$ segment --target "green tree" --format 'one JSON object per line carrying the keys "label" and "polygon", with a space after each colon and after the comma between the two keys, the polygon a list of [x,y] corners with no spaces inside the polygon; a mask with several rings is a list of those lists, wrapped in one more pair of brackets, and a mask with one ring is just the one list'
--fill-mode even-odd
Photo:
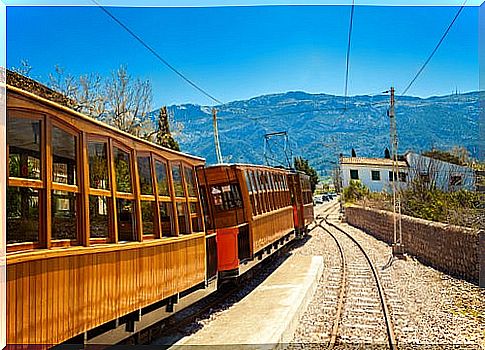
{"label": "green tree", "polygon": [[312,167],[309,164],[308,160],[301,157],[295,157],[294,162],[294,167],[295,169],[303,172],[309,176],[310,178],[311,189],[313,193],[315,191],[316,185],[318,182],[318,174],[316,170]]}
{"label": "green tree", "polygon": [[171,133],[169,123],[167,109],[164,105],[159,111],[157,131],[156,134],[156,138],[155,142],[160,145],[164,147],[172,149],[177,151],[181,151],[178,143],[173,137]]}

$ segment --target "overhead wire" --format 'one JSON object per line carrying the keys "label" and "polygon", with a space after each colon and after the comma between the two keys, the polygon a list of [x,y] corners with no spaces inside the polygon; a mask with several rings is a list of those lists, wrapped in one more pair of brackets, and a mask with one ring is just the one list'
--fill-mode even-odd
{"label": "overhead wire", "polygon": [[224,103],[209,93],[204,89],[190,79],[177,69],[166,60],[154,49],[149,45],[138,35],[134,32],[125,24],[115,16],[96,0],[90,0],[95,4],[106,14],[126,31],[136,40],[150,52],[163,64],[194,88],[200,92],[211,100],[217,103],[222,105]]}
{"label": "overhead wire", "polygon": [[401,96],[404,96],[420,75],[431,60],[434,55],[435,54],[447,35],[455,22],[464,8],[468,0],[465,0],[463,4],[457,12],[453,19],[440,39],[434,49],[428,57],[427,59],[410,82],[401,94]]}
{"label": "overhead wire", "polygon": [[348,84],[349,71],[350,65],[350,57],[351,39],[353,24],[353,20],[355,5],[355,0],[352,0],[351,12],[350,19],[349,27],[348,40],[346,58],[346,65],[345,86],[345,109],[347,106]]}

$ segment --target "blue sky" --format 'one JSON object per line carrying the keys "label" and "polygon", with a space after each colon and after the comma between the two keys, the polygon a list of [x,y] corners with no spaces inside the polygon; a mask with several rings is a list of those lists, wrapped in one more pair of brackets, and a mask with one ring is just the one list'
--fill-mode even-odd
{"label": "blue sky", "polygon": [[[252,97],[263,94],[299,90],[316,93],[344,94],[345,60],[350,10],[350,6],[234,6],[198,8],[111,7],[110,11],[141,37],[169,62],[213,95],[224,102]],[[101,10],[95,7],[20,7],[7,7],[7,63],[9,67],[18,65],[21,59],[27,59],[33,67],[32,76],[44,82],[57,64],[73,75],[94,72],[107,75],[121,64],[127,65],[130,74],[153,81],[154,106],[176,103],[214,103],[188,85],[161,63]],[[392,6],[356,6],[352,38],[349,95],[375,93],[394,85],[398,93],[404,89],[432,50],[457,11],[455,6],[434,7]],[[447,94],[457,89],[462,92],[478,90],[478,6],[465,8],[432,61],[407,94],[418,96]]]}

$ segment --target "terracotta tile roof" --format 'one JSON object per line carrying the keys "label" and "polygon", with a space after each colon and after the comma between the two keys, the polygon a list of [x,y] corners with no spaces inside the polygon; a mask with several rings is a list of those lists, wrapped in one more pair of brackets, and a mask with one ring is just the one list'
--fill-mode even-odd
{"label": "terracotta tile roof", "polygon": [[[392,167],[392,161],[391,159],[383,158],[376,158],[356,157],[342,157],[340,161],[341,164],[352,164],[359,165],[382,166],[387,166]],[[398,166],[401,167],[408,167],[407,163],[404,161],[398,161]]]}

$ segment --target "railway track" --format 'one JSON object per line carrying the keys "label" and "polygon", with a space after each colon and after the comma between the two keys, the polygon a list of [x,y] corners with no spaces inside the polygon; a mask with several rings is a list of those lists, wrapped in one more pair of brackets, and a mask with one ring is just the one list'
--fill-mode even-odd
{"label": "railway track", "polygon": [[329,297],[325,301],[330,309],[333,303],[335,314],[327,346],[332,349],[342,343],[377,344],[387,343],[390,349],[397,349],[394,328],[380,280],[377,271],[370,258],[361,245],[350,234],[333,223],[329,221],[329,216],[336,212],[337,206],[331,206],[319,215],[320,220],[316,227],[320,227],[331,236],[336,244],[341,263],[339,267],[334,267],[331,271],[328,280],[328,289],[337,293],[329,293]]}

